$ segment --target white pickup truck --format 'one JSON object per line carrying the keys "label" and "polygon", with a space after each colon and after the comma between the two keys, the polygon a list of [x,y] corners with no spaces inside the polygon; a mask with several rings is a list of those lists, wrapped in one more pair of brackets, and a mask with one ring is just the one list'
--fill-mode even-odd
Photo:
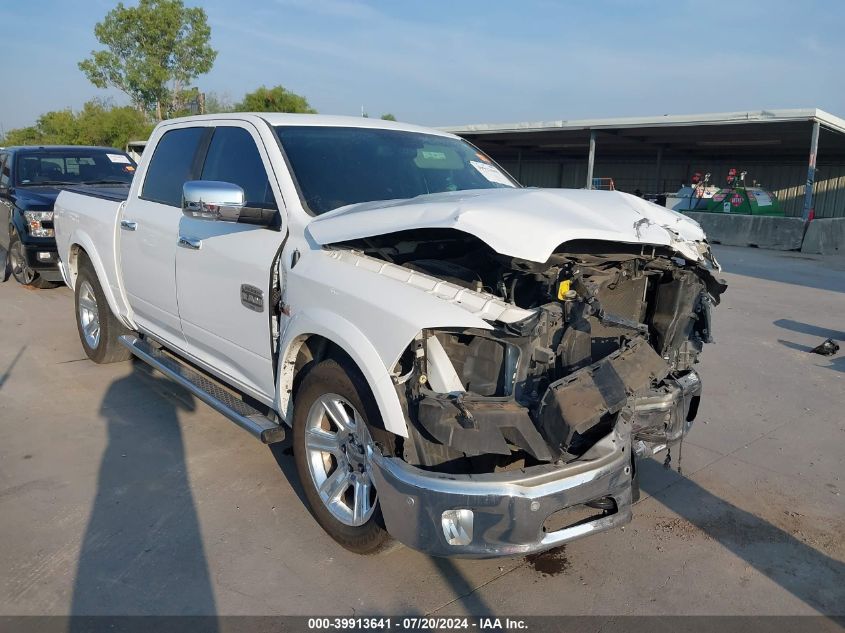
{"label": "white pickup truck", "polygon": [[636,461],[683,439],[697,410],[702,386],[692,366],[711,335],[710,310],[725,288],[700,225],[681,215],[621,192],[522,188],[488,156],[454,135],[409,125],[359,118],[277,114],[228,114],[168,120],[155,128],[126,198],[63,191],[54,209],[62,276],[75,293],[77,326],[85,352],[94,362],[114,362],[134,355],[158,369],[265,443],[281,441],[290,426],[297,469],[314,519],[341,545],[363,554],[378,551],[392,538],[431,554],[476,557],[521,554],[545,549],[629,522],[637,492]]}

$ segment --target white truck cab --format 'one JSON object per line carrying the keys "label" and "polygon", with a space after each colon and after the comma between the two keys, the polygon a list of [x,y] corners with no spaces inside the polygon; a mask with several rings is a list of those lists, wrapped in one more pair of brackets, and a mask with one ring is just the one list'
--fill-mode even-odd
{"label": "white truck cab", "polygon": [[620,192],[524,189],[484,153],[454,135],[415,126],[362,118],[261,113],[198,116],[162,122],[152,134],[126,197],[62,192],[54,210],[61,275],[75,292],[77,322],[83,349],[94,362],[124,361],[133,355],[149,363],[266,443],[280,441],[291,428],[296,465],[314,518],[343,546],[361,553],[377,552],[392,537],[431,554],[482,557],[537,551],[628,522],[636,489],[636,458],[682,440],[696,412],[702,385],[692,366],[711,335],[710,310],[725,288],[700,226],[684,216]]}

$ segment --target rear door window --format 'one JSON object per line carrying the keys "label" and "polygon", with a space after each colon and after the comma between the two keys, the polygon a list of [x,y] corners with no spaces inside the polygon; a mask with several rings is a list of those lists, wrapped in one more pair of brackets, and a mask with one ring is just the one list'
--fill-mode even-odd
{"label": "rear door window", "polygon": [[182,128],[166,132],[156,146],[146,173],[141,196],[144,199],[175,207],[181,207],[183,183],[193,179],[194,162],[199,145],[207,128],[194,127],[192,128]]}

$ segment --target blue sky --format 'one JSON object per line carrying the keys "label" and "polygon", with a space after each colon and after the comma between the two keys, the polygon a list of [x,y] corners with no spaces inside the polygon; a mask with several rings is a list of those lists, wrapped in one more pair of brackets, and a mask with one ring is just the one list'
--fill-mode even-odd
{"label": "blue sky", "polygon": [[[401,120],[428,125],[526,121],[815,106],[845,116],[845,37],[845,1],[818,2],[789,0],[640,2],[619,0],[570,2],[545,0],[439,0],[386,2],[342,0],[186,0],[207,10],[218,57],[212,72],[197,79],[201,89],[228,96],[233,102],[256,86],[281,84],[305,96],[321,113],[359,114],[362,104],[372,117],[391,111]],[[117,3],[107,1],[3,0],[0,15],[4,37],[6,88],[0,102],[0,124],[5,129],[31,124],[43,111],[81,104],[93,97],[110,97],[117,103],[128,102],[119,92],[96,90],[76,67],[97,46],[92,27]]]}

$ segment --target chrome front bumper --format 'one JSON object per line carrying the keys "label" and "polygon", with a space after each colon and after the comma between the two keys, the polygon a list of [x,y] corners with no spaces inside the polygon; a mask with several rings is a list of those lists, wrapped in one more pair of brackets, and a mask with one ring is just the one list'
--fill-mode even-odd
{"label": "chrome front bumper", "polygon": [[[630,423],[620,419],[613,432],[603,438],[578,460],[561,466],[550,464],[509,472],[473,475],[451,475],[425,471],[376,452],[373,470],[386,527],[392,536],[406,545],[433,555],[477,558],[518,555],[545,550],[587,535],[605,531],[625,524],[631,520],[631,456]],[[554,531],[543,528],[552,514],[601,499],[615,507],[601,516],[587,519]],[[600,514],[602,510],[592,510],[592,514]]]}

